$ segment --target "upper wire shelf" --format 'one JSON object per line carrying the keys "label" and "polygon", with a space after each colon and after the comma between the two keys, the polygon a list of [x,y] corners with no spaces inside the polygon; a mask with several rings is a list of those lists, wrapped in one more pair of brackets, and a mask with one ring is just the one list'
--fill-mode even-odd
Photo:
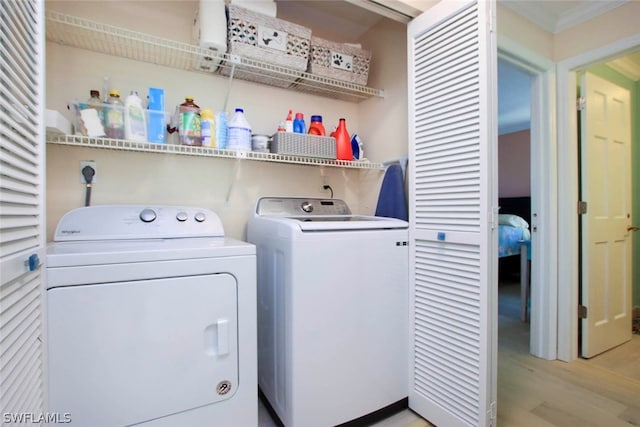
{"label": "upper wire shelf", "polygon": [[285,67],[235,55],[213,51],[193,45],[159,37],[57,12],[52,10],[46,10],[46,40],[56,43],[120,57],[191,71],[218,74],[224,69],[230,70],[237,65],[241,65],[244,73],[259,75],[266,73],[276,82],[279,74],[283,80],[290,80],[292,75],[301,77],[289,89],[355,102],[374,97],[384,97],[384,91],[348,82],[298,71]]}
{"label": "upper wire shelf", "polygon": [[170,144],[147,143],[134,141],[105,138],[98,138],[75,135],[48,135],[47,142],[53,144],[128,151],[162,153],[195,156],[253,160],[270,162],[296,164],[320,166],[328,166],[345,168],[383,170],[384,166],[382,164],[370,162],[365,160],[357,161],[332,160],[328,159],[250,151],[239,151],[204,147]]}

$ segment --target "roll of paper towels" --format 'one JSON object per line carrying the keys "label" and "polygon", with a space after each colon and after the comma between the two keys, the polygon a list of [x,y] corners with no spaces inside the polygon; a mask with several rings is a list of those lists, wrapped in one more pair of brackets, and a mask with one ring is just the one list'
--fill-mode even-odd
{"label": "roll of paper towels", "polygon": [[[193,36],[195,44],[203,48],[218,52],[221,54],[225,53],[227,49],[227,26],[224,0],[200,0],[199,7],[196,12],[196,17],[194,21]],[[201,70],[215,72],[221,60],[221,58],[211,60],[199,58],[195,66]]]}

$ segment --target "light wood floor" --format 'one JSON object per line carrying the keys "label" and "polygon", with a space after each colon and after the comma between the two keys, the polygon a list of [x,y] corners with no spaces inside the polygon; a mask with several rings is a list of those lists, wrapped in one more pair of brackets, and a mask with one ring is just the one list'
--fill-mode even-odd
{"label": "light wood floor", "polygon": [[630,342],[589,360],[581,359],[570,363],[542,360],[528,355],[529,325],[519,321],[519,305],[510,301],[518,298],[518,285],[511,285],[500,290],[499,319],[498,400],[498,426],[536,427],[549,426],[567,427],[576,426],[640,426],[640,335],[634,335]]}
{"label": "light wood floor", "polygon": [[[500,288],[499,296],[498,427],[591,427],[640,426],[640,335],[634,335],[631,342],[589,360],[581,359],[570,363],[542,360],[529,355],[529,324],[519,321],[519,283]],[[408,409],[376,424],[375,427],[430,427],[429,423]],[[276,425],[261,404],[260,427],[271,427]]]}

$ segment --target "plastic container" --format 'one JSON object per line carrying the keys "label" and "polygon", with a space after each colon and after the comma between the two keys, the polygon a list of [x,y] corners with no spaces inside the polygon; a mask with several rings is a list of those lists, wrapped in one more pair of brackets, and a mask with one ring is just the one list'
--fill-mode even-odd
{"label": "plastic container", "polygon": [[294,133],[306,133],[306,126],[303,113],[296,113],[295,118],[293,122],[293,129]]}
{"label": "plastic container", "polygon": [[178,123],[179,143],[183,145],[198,146],[202,146],[201,133],[201,124],[200,107],[194,103],[194,97],[187,96],[184,103],[180,104],[178,107]]}
{"label": "plastic container", "polygon": [[269,141],[270,137],[267,135],[252,135],[252,151],[259,152],[269,152]]}
{"label": "plastic container", "polygon": [[143,142],[147,142],[147,124],[144,110],[141,98],[138,95],[137,91],[132,90],[125,100],[125,113],[124,120],[125,138],[128,140]]}
{"label": "plastic container", "polygon": [[216,112],[215,119],[216,125],[215,132],[216,138],[215,136],[217,148],[223,149],[227,149],[228,133],[228,116],[227,112],[221,111]]}
{"label": "plastic container", "polygon": [[308,133],[312,135],[323,136],[327,135],[322,121],[322,116],[318,115],[312,115]]}
{"label": "plastic container", "polygon": [[294,132],[293,125],[292,110],[289,110],[285,122],[285,132]]}
{"label": "plastic container", "polygon": [[117,90],[110,90],[106,105],[104,109],[104,127],[107,138],[124,139],[125,135],[124,112],[124,106],[120,98],[120,92]]}
{"label": "plastic container", "polygon": [[353,153],[351,143],[351,139],[346,126],[346,120],[340,117],[338,126],[335,131],[330,134],[336,139],[336,158],[340,160],[353,161]]}
{"label": "plastic container", "polygon": [[165,124],[166,119],[164,111],[165,106],[164,97],[164,90],[160,88],[149,88],[148,93],[148,107],[149,113],[147,123],[147,137],[149,142],[158,143],[165,143]]}
{"label": "plastic container", "polygon": [[204,109],[201,113],[201,134],[202,146],[211,147],[216,147],[216,132],[215,119],[213,111],[209,109]]}
{"label": "plastic container", "polygon": [[252,147],[251,138],[252,133],[250,124],[249,123],[244,115],[244,110],[241,108],[236,108],[235,113],[228,125],[228,135],[227,148],[231,150],[242,150],[251,151]]}
{"label": "plastic container", "polygon": [[104,119],[103,104],[100,98],[100,92],[97,90],[90,90],[90,97],[87,102],[87,108],[92,108],[98,110],[98,115],[100,119],[102,124],[104,124]]}
{"label": "plastic container", "polygon": [[77,116],[76,127],[83,136],[97,137],[105,136],[103,113],[103,104],[99,97],[99,91],[95,90],[90,90],[90,97],[86,103],[77,103],[76,108]]}

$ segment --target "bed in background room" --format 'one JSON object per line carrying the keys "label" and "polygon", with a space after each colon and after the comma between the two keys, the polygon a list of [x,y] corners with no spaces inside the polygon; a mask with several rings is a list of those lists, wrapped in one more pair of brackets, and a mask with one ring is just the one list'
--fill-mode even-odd
{"label": "bed in background room", "polygon": [[518,271],[521,290],[521,320],[526,321],[528,317],[527,303],[529,291],[529,276],[530,242],[531,204],[530,197],[506,197],[499,199],[499,243],[500,275],[504,278],[506,268],[518,266]]}

